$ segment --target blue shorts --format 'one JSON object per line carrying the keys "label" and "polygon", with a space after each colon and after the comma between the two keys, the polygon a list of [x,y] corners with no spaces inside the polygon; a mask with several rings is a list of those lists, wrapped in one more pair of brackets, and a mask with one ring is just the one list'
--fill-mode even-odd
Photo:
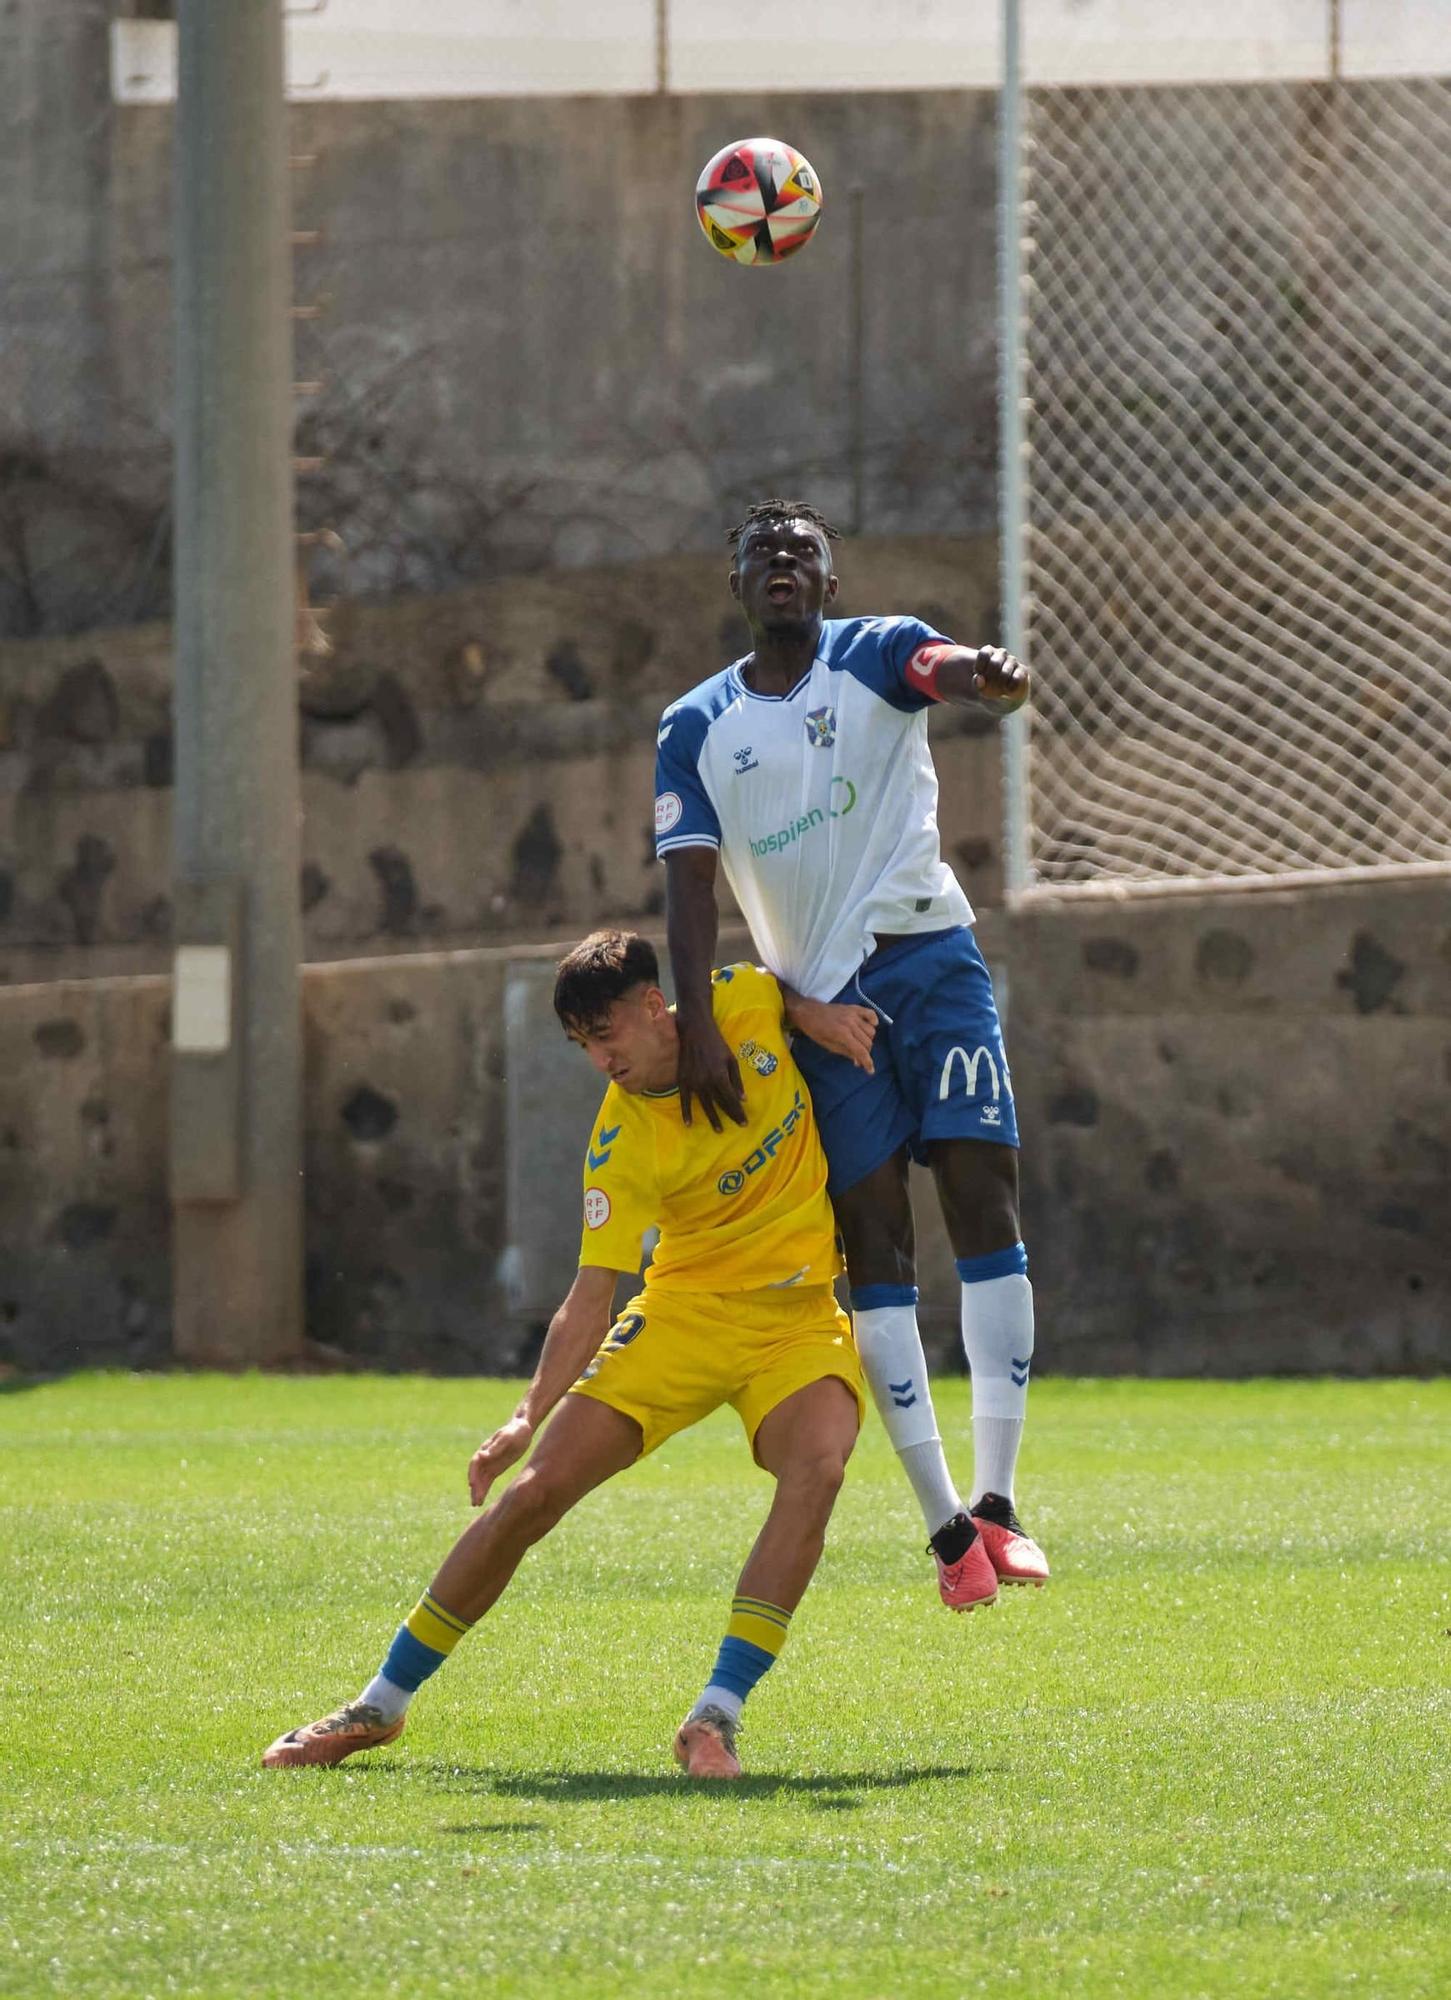
{"label": "blue shorts", "polygon": [[1018,1130],[1007,1062],[989,973],[969,926],[898,941],[871,955],[835,1000],[870,1005],[878,1015],[871,1076],[798,1033],[791,1052],[809,1087],[828,1164],[830,1192],[843,1193],[907,1144],[913,1159],[923,1163],[931,1141],[949,1139],[983,1140],[1017,1147]]}

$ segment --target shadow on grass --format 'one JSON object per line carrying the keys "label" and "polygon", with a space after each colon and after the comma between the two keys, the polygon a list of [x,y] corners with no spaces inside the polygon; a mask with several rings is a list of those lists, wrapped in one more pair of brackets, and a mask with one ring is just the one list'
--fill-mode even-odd
{"label": "shadow on grass", "polygon": [[[573,1770],[545,1770],[507,1774],[435,1760],[410,1766],[413,1773],[422,1772],[446,1789],[456,1788],[536,1803],[570,1803],[710,1795],[765,1799],[787,1794],[802,1796],[817,1810],[854,1810],[863,1803],[864,1795],[903,1790],[923,1783],[970,1781],[996,1767],[935,1765],[888,1771],[804,1775],[760,1770],[728,1783],[692,1785],[681,1773]],[[403,1768],[379,1764],[373,1768],[381,1774]],[[444,1831],[480,1831],[484,1828],[461,1827]]]}

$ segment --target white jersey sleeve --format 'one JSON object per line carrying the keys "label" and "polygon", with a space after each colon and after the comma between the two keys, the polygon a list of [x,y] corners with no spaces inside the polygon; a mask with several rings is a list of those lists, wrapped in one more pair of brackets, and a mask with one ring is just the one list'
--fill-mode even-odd
{"label": "white jersey sleeve", "polygon": [[719,676],[666,709],[658,727],[655,793],[655,834],[657,858],[686,847],[720,848],[724,834],[702,755],[710,726],[722,704],[717,699],[726,677]]}

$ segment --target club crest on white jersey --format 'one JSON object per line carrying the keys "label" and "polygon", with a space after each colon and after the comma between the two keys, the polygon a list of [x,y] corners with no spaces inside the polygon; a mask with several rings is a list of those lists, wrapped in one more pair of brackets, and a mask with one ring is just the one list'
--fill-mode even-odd
{"label": "club crest on white jersey", "polygon": [[972,922],[972,906],[941,855],[937,824],[937,784],[927,741],[928,696],[906,671],[922,645],[952,643],[915,618],[825,620],[816,659],[796,687],[781,697],[755,693],[737,662],[674,703],[661,719],[657,751],[657,855],[697,845],[719,848],[726,875],[763,957],[783,979],[812,998],[831,998],[847,983],[881,934],[921,934]]}

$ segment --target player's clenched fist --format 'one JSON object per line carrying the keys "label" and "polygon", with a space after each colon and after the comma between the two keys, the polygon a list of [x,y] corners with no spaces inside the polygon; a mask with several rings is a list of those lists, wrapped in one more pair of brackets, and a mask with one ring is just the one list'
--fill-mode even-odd
{"label": "player's clenched fist", "polygon": [[469,1463],[468,1480],[471,1504],[476,1507],[482,1505],[493,1482],[527,1452],[533,1433],[533,1425],[527,1418],[516,1415],[503,1425],[475,1451]]}
{"label": "player's clenched fist", "polygon": [[1003,707],[1016,707],[1026,699],[1030,685],[1027,668],[1013,656],[1000,647],[977,648],[977,660],[974,685],[980,698]]}

